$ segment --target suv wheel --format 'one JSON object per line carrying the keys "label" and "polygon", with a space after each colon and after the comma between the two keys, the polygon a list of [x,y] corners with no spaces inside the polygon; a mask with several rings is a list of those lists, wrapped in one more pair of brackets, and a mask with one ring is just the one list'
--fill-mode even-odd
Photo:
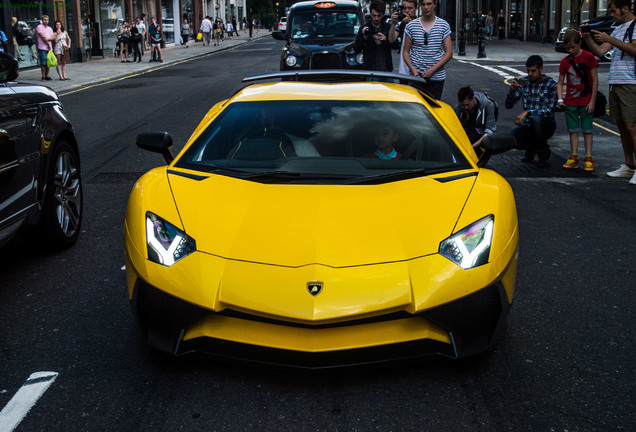
{"label": "suv wheel", "polygon": [[69,247],[75,243],[80,233],[83,212],[82,201],[82,190],[78,155],[68,143],[62,141],[56,146],[48,176],[43,208],[43,227],[52,247],[56,249],[63,249]]}

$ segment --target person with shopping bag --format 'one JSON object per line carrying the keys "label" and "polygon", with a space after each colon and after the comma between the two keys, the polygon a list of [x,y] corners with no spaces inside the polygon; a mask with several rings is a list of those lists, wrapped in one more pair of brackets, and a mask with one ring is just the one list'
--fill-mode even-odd
{"label": "person with shopping bag", "polygon": [[48,81],[53,79],[49,77],[50,65],[47,61],[48,52],[51,52],[52,57],[55,58],[55,56],[52,52],[51,42],[55,40],[54,30],[48,25],[49,21],[48,15],[43,15],[41,18],[41,23],[36,28],[39,62],[42,75],[41,81]]}

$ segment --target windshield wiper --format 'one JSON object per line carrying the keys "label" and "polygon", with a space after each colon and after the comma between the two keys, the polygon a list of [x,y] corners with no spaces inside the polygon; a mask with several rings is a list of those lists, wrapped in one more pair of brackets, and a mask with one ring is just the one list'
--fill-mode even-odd
{"label": "windshield wiper", "polygon": [[266,172],[252,172],[241,175],[241,179],[247,179],[252,180],[257,179],[262,180],[266,179],[283,180],[293,180],[302,176],[302,173],[298,172],[286,171],[268,171]]}
{"label": "windshield wiper", "polygon": [[245,175],[241,175],[240,178],[248,180],[257,180],[261,181],[263,180],[280,181],[309,180],[349,180],[353,175],[345,174],[323,173],[314,173],[308,172],[308,173],[289,171],[269,171],[267,172],[256,172]]}
{"label": "windshield wiper", "polygon": [[380,184],[386,182],[402,180],[414,178],[448,171],[450,169],[456,169],[456,167],[444,166],[446,167],[424,168],[420,168],[416,169],[395,171],[387,173],[369,176],[365,176],[351,180],[348,184]]}

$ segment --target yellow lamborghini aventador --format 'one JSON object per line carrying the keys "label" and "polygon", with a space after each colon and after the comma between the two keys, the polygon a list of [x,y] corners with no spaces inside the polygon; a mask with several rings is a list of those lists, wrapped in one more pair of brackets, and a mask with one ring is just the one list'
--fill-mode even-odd
{"label": "yellow lamborghini aventador", "polygon": [[125,219],[125,259],[130,302],[148,345],[173,354],[202,351],[226,357],[310,368],[348,365],[437,354],[459,359],[491,348],[513,300],[518,254],[518,227],[515,201],[509,184],[495,172],[482,168],[490,155],[513,147],[514,139],[508,135],[484,139],[482,159],[477,157],[452,109],[420,90],[422,79],[391,74],[336,71],[308,71],[304,73],[279,73],[246,79],[250,83],[229,99],[214,105],[175,158],[169,153],[173,141],[165,131],[141,134],[136,141],[140,147],[163,153],[169,165],[148,171],[132,188]]}

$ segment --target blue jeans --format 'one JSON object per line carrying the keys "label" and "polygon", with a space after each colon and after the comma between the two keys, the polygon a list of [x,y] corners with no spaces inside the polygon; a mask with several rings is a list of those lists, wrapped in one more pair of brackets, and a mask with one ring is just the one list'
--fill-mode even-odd
{"label": "blue jeans", "polygon": [[540,161],[546,161],[550,158],[551,151],[547,140],[552,137],[556,128],[556,123],[553,117],[530,115],[526,119],[530,121],[515,128],[510,131],[517,141],[517,148],[521,150],[525,150],[525,158],[532,160],[537,154]]}

